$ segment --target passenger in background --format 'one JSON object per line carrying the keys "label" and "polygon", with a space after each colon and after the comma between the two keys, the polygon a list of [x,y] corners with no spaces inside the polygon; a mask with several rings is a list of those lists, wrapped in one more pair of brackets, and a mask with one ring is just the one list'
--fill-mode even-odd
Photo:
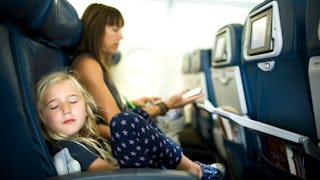
{"label": "passenger in background", "polygon": [[47,141],[51,146],[53,154],[67,147],[71,156],[80,163],[81,171],[91,171],[135,167],[161,168],[162,167],[187,171],[205,180],[218,179],[222,178],[224,174],[224,166],[220,164],[208,165],[192,161],[183,155],[181,148],[167,138],[157,127],[148,115],[142,109],[137,109],[132,112],[122,112],[114,115],[108,123],[111,127],[111,145],[107,139],[99,135],[96,122],[97,114],[98,110],[93,98],[76,79],[70,74],[59,72],[55,72],[44,77],[38,82],[37,86],[36,97],[38,113],[41,120],[41,125],[44,136]]}
{"label": "passenger in background", "polygon": [[[99,108],[99,115],[103,117],[105,125],[99,125],[100,132],[103,137],[110,138],[110,131],[109,127],[111,119],[114,115],[127,110],[127,108],[122,101],[118,91],[113,82],[109,70],[109,61],[113,55],[117,53],[118,47],[123,37],[121,29],[124,25],[124,20],[120,11],[115,8],[101,4],[94,3],[88,6],[82,17],[83,29],[82,39],[75,53],[75,57],[71,67],[79,81],[80,81],[93,96]],[[182,98],[182,95],[188,90],[184,90],[159,103],[157,103],[153,106],[145,107],[142,108],[153,118],[159,115],[165,115],[168,110],[182,107],[187,104],[193,102],[197,99],[203,96],[203,93],[190,97]],[[153,99],[144,98],[139,100],[133,101],[136,104],[144,105],[148,101],[154,102]]]}

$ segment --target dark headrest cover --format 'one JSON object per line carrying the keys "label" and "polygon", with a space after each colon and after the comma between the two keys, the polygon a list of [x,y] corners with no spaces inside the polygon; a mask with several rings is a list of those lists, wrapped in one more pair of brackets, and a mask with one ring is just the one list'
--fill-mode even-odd
{"label": "dark headrest cover", "polygon": [[46,20],[39,24],[39,29],[43,32],[45,36],[44,38],[50,40],[54,43],[58,45],[63,47],[67,47],[71,48],[77,45],[81,38],[82,28],[82,24],[75,9],[65,0],[57,0],[59,1],[54,1],[54,3],[50,10],[49,9],[48,15]]}
{"label": "dark headrest cover", "polygon": [[316,55],[320,53],[320,41],[319,37],[320,25],[320,12],[318,9],[320,5],[320,1],[318,0],[308,0],[307,3],[307,10],[306,25],[307,47],[310,54],[311,56]]}
{"label": "dark headrest cover", "polygon": [[77,13],[75,9],[65,0],[11,0],[3,2],[5,1],[0,2],[0,8],[1,16],[8,18],[15,21],[19,24],[22,29],[26,29],[32,34],[43,41],[46,41],[59,47],[73,48],[80,41],[82,30],[82,25]]}

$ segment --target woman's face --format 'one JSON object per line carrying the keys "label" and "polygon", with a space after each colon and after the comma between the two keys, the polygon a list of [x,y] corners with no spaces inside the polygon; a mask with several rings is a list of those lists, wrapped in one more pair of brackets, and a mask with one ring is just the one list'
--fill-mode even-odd
{"label": "woman's face", "polygon": [[109,54],[113,55],[117,53],[118,47],[120,43],[120,39],[121,41],[123,38],[122,32],[122,28],[117,26],[112,26],[106,25],[105,28],[102,44],[103,51],[105,54]]}
{"label": "woman's face", "polygon": [[67,136],[71,136],[77,134],[84,124],[86,119],[87,114],[85,110],[85,104],[83,100],[73,86],[69,82],[63,81],[64,82],[59,82],[55,84],[48,87],[43,97],[42,104],[41,112],[46,125],[51,129],[57,133],[66,135]]}

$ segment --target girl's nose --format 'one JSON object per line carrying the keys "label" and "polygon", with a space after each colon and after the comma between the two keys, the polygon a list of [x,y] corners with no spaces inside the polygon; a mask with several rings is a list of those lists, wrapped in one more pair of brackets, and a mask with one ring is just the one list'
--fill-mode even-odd
{"label": "girl's nose", "polygon": [[71,113],[71,109],[69,105],[67,104],[63,104],[62,106],[62,110],[63,114],[70,114]]}

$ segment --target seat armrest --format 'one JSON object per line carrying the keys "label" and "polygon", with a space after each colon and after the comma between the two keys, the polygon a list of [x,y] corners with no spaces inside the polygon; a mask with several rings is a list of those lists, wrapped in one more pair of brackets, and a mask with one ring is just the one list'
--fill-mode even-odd
{"label": "seat armrest", "polygon": [[148,168],[126,168],[122,169],[110,170],[103,171],[87,172],[83,172],[75,173],[67,175],[57,176],[46,178],[49,180],[75,180],[73,179],[82,180],[133,180],[131,179],[140,180],[164,180],[162,179],[171,180],[199,180],[199,178],[192,174],[185,171],[175,170],[168,170]]}

